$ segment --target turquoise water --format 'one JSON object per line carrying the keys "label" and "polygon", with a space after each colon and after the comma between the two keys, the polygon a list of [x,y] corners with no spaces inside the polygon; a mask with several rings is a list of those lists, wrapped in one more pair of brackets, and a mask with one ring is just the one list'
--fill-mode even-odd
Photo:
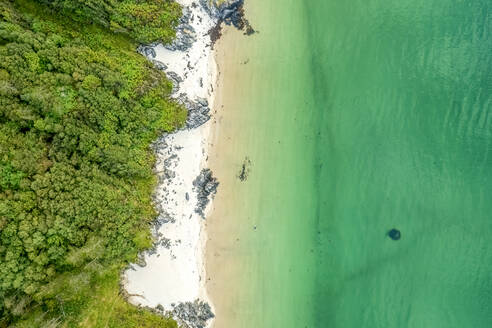
{"label": "turquoise water", "polygon": [[[228,60],[241,63],[223,79],[236,78],[236,83],[225,85],[224,92],[236,96],[235,104],[226,104],[226,111],[237,113],[229,123],[231,132],[222,138],[234,140],[234,150],[226,160],[237,166],[246,155],[253,161],[248,181],[222,185],[232,199],[226,223],[232,226],[230,244],[221,248],[240,268],[235,276],[224,275],[224,280],[243,283],[240,287],[231,286],[225,292],[232,295],[226,306],[232,321],[219,327],[312,328],[435,328],[492,327],[492,5],[491,1],[401,0],[336,1],[332,0],[248,0],[245,7],[252,23],[261,32],[245,40],[237,37]],[[386,234],[392,227],[401,230],[401,240],[393,241]]]}
{"label": "turquoise water", "polygon": [[[317,286],[315,327],[416,327],[492,327],[492,141],[492,3],[488,1],[454,1],[432,0],[393,1],[381,0],[350,1],[317,0],[305,1],[310,28],[309,38],[312,49],[312,75],[315,82],[317,124],[318,207]],[[402,234],[401,240],[393,241],[385,235],[390,228],[399,228]]]}

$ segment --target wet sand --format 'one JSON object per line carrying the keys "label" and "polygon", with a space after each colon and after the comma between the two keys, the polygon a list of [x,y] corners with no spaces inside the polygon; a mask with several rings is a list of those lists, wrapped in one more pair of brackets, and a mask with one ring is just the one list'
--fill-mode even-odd
{"label": "wet sand", "polygon": [[237,256],[241,249],[241,236],[244,232],[245,226],[240,221],[241,208],[244,204],[239,197],[237,189],[246,187],[245,181],[239,179],[245,157],[241,128],[237,123],[245,120],[245,113],[241,113],[236,103],[241,100],[241,87],[239,77],[243,68],[240,62],[245,60],[241,54],[240,42],[247,38],[240,32],[226,25],[223,29],[222,38],[215,44],[215,53],[218,70],[217,86],[213,118],[209,139],[208,164],[220,183],[218,190],[207,218],[207,228],[206,263],[207,281],[206,288],[214,307],[216,317],[213,324],[214,328],[231,327],[237,316],[237,309],[246,310],[240,304],[243,300],[240,283],[241,277],[248,271],[245,266],[244,259]]}

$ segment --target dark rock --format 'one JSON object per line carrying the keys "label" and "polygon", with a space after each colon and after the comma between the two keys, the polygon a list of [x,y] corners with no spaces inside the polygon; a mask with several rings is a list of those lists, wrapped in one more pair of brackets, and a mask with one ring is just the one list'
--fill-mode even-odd
{"label": "dark rock", "polygon": [[145,45],[141,45],[137,47],[137,52],[138,52],[143,55],[150,59],[152,59],[156,57],[156,53],[153,47],[156,45],[155,43],[153,44]]}
{"label": "dark rock", "polygon": [[246,31],[244,33],[245,35],[249,35],[248,36],[253,34],[256,33],[256,32],[249,23],[246,26]]}
{"label": "dark rock", "polygon": [[208,106],[208,102],[207,99],[203,98],[197,98],[197,100],[196,100],[198,104],[199,104],[203,107],[207,107]]}
{"label": "dark rock", "polygon": [[192,107],[188,107],[188,117],[186,123],[187,128],[190,129],[200,126],[205,123],[210,119],[210,115],[209,114],[210,110],[208,107],[198,106],[194,106]]}
{"label": "dark rock", "polygon": [[157,69],[164,71],[168,68],[165,64],[157,60],[151,60],[153,64],[154,64]]}
{"label": "dark rock", "polygon": [[154,49],[150,47],[146,47],[144,51],[145,51],[146,56],[149,57],[155,58],[156,57],[156,53]]}
{"label": "dark rock", "polygon": [[176,177],[176,173],[173,171],[169,169],[165,169],[163,177],[165,178],[163,179],[168,179],[166,180],[172,179]]}
{"label": "dark rock", "polygon": [[250,158],[246,157],[241,167],[241,169],[238,175],[238,177],[240,180],[241,181],[245,181],[249,175],[251,164]]}
{"label": "dark rock", "polygon": [[181,326],[192,328],[206,328],[208,320],[214,318],[214,315],[209,304],[198,299],[193,302],[178,303],[171,312],[172,316],[181,324]]}
{"label": "dark rock", "polygon": [[168,147],[166,140],[169,134],[163,133],[162,135],[158,137],[158,139],[151,144],[151,147],[154,152],[156,152],[165,151]]}
{"label": "dark rock", "polygon": [[171,72],[166,72],[166,74],[168,78],[173,84],[173,88],[172,93],[175,93],[179,88],[180,83],[184,81],[183,80],[177,73],[170,71]]}
{"label": "dark rock", "polygon": [[167,249],[170,249],[171,245],[171,240],[167,238],[163,237],[160,241],[160,245]]}
{"label": "dark rock", "polygon": [[164,165],[164,167],[170,167],[171,163],[175,160],[176,160],[178,156],[176,155],[178,154],[172,154],[172,155],[168,157],[163,161]]}
{"label": "dark rock", "polygon": [[156,225],[159,227],[167,223],[174,223],[175,221],[175,219],[173,218],[167,213],[162,210],[158,211],[160,212],[157,218],[156,219]]}
{"label": "dark rock", "polygon": [[217,25],[209,31],[210,39],[211,37],[212,45],[220,36],[220,24],[223,22],[228,25],[232,25],[240,30],[245,30],[245,34],[248,35],[255,33],[255,31],[251,26],[249,22],[245,17],[243,8],[244,0],[227,0],[223,1],[213,0],[200,0],[200,4],[211,17],[217,20]]}
{"label": "dark rock", "polygon": [[139,266],[141,267],[145,267],[147,264],[145,260],[145,256],[144,252],[142,252],[138,254],[137,259],[135,263]]}
{"label": "dark rock", "polygon": [[226,18],[231,16],[233,12],[239,8],[243,6],[244,0],[200,0],[200,4],[211,17],[219,20],[223,20]]}
{"label": "dark rock", "polygon": [[186,129],[192,129],[200,126],[207,122],[210,118],[210,109],[208,105],[208,101],[203,98],[197,98],[195,102],[187,98],[185,94],[181,94],[177,99],[178,103],[182,104],[188,111],[188,115],[186,123]]}
{"label": "dark rock", "polygon": [[227,19],[232,16],[235,12],[235,10],[233,9],[226,9],[224,10],[223,11],[221,17],[223,20]]}
{"label": "dark rock", "polygon": [[176,37],[172,43],[163,46],[167,49],[173,51],[179,50],[180,51],[185,51],[189,49],[196,40],[196,32],[192,26],[190,25],[190,21],[192,21],[192,12],[187,7],[183,7],[183,14],[176,29]]}
{"label": "dark rock", "polygon": [[219,183],[217,179],[212,176],[212,171],[209,169],[202,169],[202,170],[196,179],[193,181],[194,189],[197,193],[198,202],[195,211],[204,218],[204,211],[210,200],[210,196],[212,196],[216,193]]}
{"label": "dark rock", "polygon": [[401,232],[398,230],[394,228],[392,229],[388,232],[388,236],[392,239],[395,240],[399,240],[401,237]]}

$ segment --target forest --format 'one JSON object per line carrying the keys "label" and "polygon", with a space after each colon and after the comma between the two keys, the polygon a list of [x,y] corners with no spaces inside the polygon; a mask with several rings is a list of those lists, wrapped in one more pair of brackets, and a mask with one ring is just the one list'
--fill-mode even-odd
{"label": "forest", "polygon": [[171,85],[164,73],[155,69],[150,62],[136,52],[138,43],[155,41],[168,42],[174,37],[174,30],[182,11],[176,3],[165,0],[140,1],[136,0],[20,0],[12,1],[2,0],[0,7],[0,327],[176,327],[176,322],[128,304],[120,292],[120,273],[140,252],[152,244],[149,226],[156,215],[150,198],[156,182],[152,172],[154,157],[149,145],[160,134],[183,126],[187,112],[169,99]]}

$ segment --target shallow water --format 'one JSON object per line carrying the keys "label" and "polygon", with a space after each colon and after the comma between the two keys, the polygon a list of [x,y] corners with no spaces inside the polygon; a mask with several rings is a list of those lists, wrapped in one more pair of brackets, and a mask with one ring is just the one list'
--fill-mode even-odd
{"label": "shallow water", "polygon": [[[234,219],[241,242],[230,250],[243,270],[234,277],[239,283],[230,304],[236,310],[230,327],[393,327],[492,327],[492,158],[490,154],[492,133],[492,3],[480,0],[468,1],[424,0],[401,1],[371,0],[346,2],[330,0],[248,0],[246,7],[252,23],[260,32],[234,45],[241,49],[233,60],[248,62],[234,72],[236,101],[230,110],[235,111],[236,148],[231,159],[237,166],[246,155],[253,161],[248,181],[229,189],[234,195]],[[392,227],[401,230],[401,240],[393,241],[386,234]]]}

